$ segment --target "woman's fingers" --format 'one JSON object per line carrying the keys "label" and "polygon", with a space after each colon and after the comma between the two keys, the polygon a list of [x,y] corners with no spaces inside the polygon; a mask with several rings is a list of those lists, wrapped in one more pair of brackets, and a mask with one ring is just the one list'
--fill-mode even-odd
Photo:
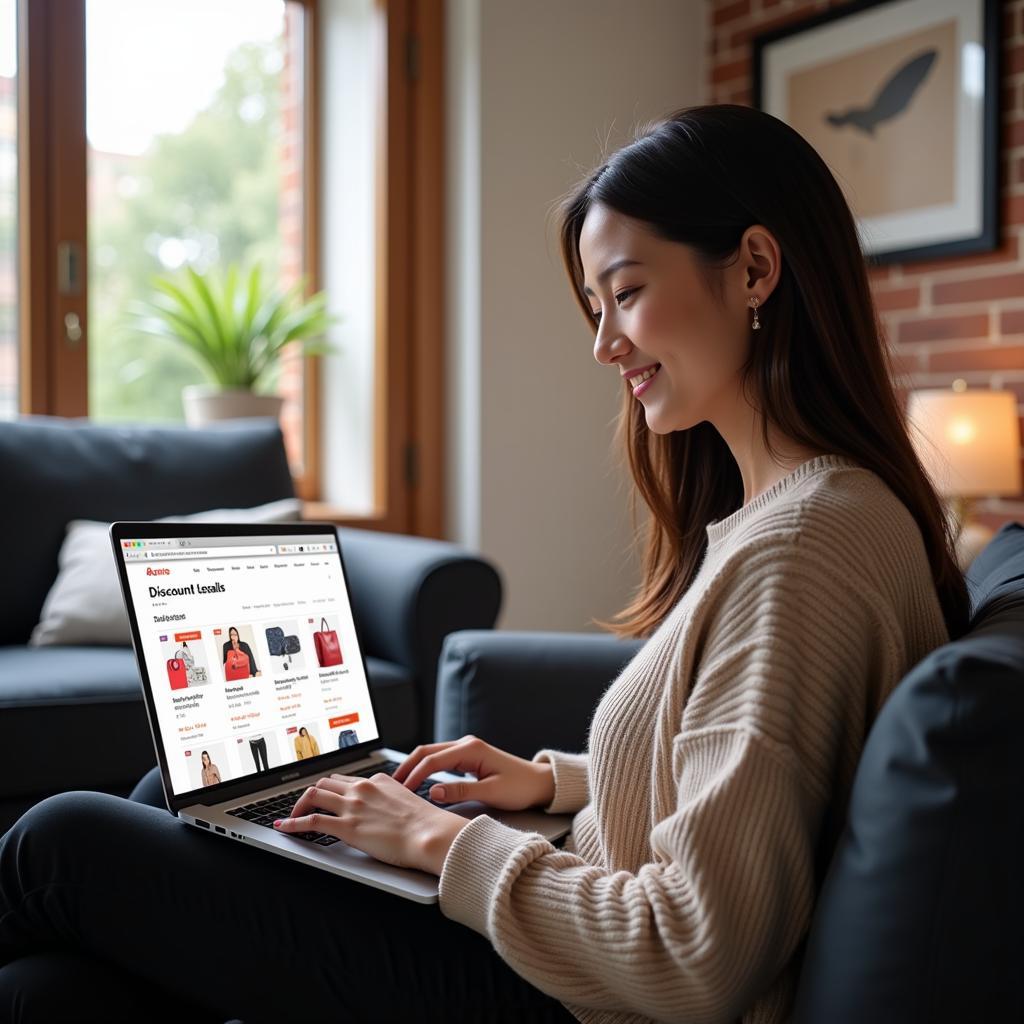
{"label": "woman's fingers", "polygon": [[349,796],[369,780],[336,775],[331,777],[321,778],[315,785],[310,787],[300,796],[288,817],[274,822],[277,831],[288,832],[322,831],[342,838],[338,816],[345,810],[344,797]]}
{"label": "woman's fingers", "polygon": [[478,752],[473,756],[469,756],[471,751],[476,751],[477,743],[475,737],[465,737],[459,740],[446,743],[443,748],[427,754],[419,762],[408,776],[405,785],[411,789],[415,789],[428,777],[436,771],[445,770],[469,770],[477,773],[480,767],[480,757]]}
{"label": "woman's fingers", "polygon": [[399,766],[395,771],[392,776],[396,781],[403,782],[407,776],[420,762],[423,758],[435,752],[446,748],[460,741],[445,741],[436,743],[420,745],[415,748]]}
{"label": "woman's fingers", "polygon": [[344,808],[344,797],[356,783],[340,777],[321,778],[315,786],[309,788],[302,794],[288,817],[274,821],[275,830],[285,833],[322,832],[344,839],[344,828],[340,816]]}
{"label": "woman's fingers", "polygon": [[323,832],[344,839],[342,819],[333,814],[326,814],[322,812],[313,812],[306,815],[281,819],[274,822],[275,830],[285,833]]}
{"label": "woman's fingers", "polygon": [[453,757],[445,750],[426,755],[415,767],[404,782],[405,787],[413,790],[417,789],[422,782],[435,771],[442,770],[454,766],[459,760],[458,753]]}
{"label": "woman's fingers", "polygon": [[319,808],[332,813],[339,813],[342,807],[341,797],[345,792],[345,784],[337,780],[325,778],[318,781],[316,785],[308,788],[299,798],[293,808],[289,817],[293,818],[307,814]]}

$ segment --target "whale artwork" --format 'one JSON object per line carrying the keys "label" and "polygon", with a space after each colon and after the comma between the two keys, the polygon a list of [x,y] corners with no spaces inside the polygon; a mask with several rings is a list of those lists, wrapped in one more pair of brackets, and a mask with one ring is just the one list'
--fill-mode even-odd
{"label": "whale artwork", "polygon": [[828,113],[825,119],[831,125],[837,128],[849,125],[873,137],[876,127],[902,114],[908,107],[930,72],[938,54],[937,50],[929,49],[906,63],[891,75],[878,92],[872,103],[866,107],[852,107],[841,113]]}
{"label": "whale artwork", "polygon": [[1000,0],[910,0],[906,3],[866,0],[778,27],[771,25],[752,39],[755,105],[787,123],[807,140],[835,177],[855,216],[861,249],[874,263],[914,261],[999,249],[1000,200],[999,73],[993,55],[1000,53]]}

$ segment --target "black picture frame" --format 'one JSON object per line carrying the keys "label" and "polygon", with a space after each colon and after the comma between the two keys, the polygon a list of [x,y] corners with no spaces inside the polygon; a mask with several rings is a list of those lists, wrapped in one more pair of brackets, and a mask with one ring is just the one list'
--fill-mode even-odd
{"label": "black picture frame", "polygon": [[[988,251],[999,247],[1001,34],[999,0],[859,0],[757,35],[752,39],[753,105],[794,126],[826,160],[851,204],[866,261],[872,264],[938,259]],[[837,89],[850,98],[836,107]],[[854,180],[862,186],[863,203],[859,202]]]}

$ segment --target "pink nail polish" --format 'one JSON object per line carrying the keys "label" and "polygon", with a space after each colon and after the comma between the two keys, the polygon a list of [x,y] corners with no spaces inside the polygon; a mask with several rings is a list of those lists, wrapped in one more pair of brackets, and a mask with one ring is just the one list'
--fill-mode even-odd
{"label": "pink nail polish", "polygon": [[275,828],[280,827],[283,821],[279,820],[275,820],[274,822],[274,826]]}

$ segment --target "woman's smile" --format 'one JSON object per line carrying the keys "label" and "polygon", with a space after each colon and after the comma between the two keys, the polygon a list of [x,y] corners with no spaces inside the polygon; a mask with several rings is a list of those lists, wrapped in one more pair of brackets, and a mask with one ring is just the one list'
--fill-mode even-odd
{"label": "woman's smile", "polygon": [[633,396],[638,397],[648,389],[661,368],[661,364],[658,364],[654,369],[647,371],[635,379],[639,381],[632,389]]}

